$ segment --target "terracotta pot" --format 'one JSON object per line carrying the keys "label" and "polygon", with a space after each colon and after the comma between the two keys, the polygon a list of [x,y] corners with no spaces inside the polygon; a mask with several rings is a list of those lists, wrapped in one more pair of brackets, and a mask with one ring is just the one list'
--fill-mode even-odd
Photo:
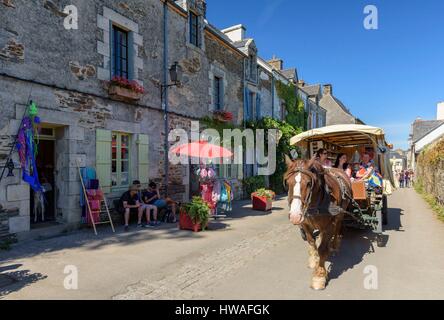
{"label": "terracotta pot", "polygon": [[133,102],[137,101],[141,99],[142,95],[141,93],[135,92],[133,90],[115,85],[110,85],[109,89],[109,93],[110,97],[116,100],[120,101],[129,102]]}
{"label": "terracotta pot", "polygon": [[251,195],[252,199],[253,210],[264,211],[271,211],[273,207],[273,200],[265,197],[261,197],[254,194]]}
{"label": "terracotta pot", "polygon": [[193,223],[192,219],[190,217],[184,209],[183,208],[180,212],[179,222],[179,226],[181,230],[190,230],[194,232],[198,232],[203,230],[202,225],[199,223]]}

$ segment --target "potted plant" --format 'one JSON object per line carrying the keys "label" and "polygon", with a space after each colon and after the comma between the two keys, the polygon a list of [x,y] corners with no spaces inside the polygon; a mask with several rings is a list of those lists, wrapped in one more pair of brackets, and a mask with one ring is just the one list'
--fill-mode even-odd
{"label": "potted plant", "polygon": [[205,230],[208,224],[210,213],[210,208],[208,204],[199,197],[193,197],[191,202],[182,206],[180,210],[180,214],[179,225],[181,230],[191,230],[197,232]]}
{"label": "potted plant", "polygon": [[231,112],[219,110],[213,112],[213,118],[218,121],[221,122],[229,122],[233,121],[233,115]]}
{"label": "potted plant", "polygon": [[261,188],[252,193],[251,196],[253,208],[253,210],[264,211],[268,211],[272,210],[273,205],[273,201],[275,198],[275,194],[273,191],[265,189],[266,188]]}
{"label": "potted plant", "polygon": [[133,80],[131,81],[125,78],[116,76],[109,82],[109,86],[108,90],[110,97],[116,100],[127,102],[132,102],[136,101],[140,99],[144,93],[144,89],[137,81]]}

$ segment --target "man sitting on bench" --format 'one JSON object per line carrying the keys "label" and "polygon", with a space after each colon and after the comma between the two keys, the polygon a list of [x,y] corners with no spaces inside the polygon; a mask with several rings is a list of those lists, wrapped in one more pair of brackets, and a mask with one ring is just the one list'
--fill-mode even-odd
{"label": "man sitting on bench", "polygon": [[132,185],[129,190],[125,192],[122,196],[120,200],[124,212],[125,226],[125,231],[129,231],[129,222],[131,213],[138,213],[138,226],[141,226],[141,221],[143,212],[142,211],[141,203],[140,203],[138,194],[139,190],[137,185]]}
{"label": "man sitting on bench", "polygon": [[168,198],[164,200],[160,195],[159,189],[156,183],[152,182],[149,185],[149,189],[142,193],[142,198],[144,203],[155,207],[154,214],[154,221],[155,219],[154,225],[160,224],[157,219],[158,210],[165,208],[169,206],[173,215],[175,223],[176,217],[176,202]]}

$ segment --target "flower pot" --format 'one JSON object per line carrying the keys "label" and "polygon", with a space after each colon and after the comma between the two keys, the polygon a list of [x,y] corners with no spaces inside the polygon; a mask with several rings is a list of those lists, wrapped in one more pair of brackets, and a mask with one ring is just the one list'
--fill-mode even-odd
{"label": "flower pot", "polygon": [[199,223],[193,223],[192,219],[190,217],[185,210],[182,209],[180,212],[179,222],[179,226],[181,230],[190,230],[194,232],[198,232],[203,230],[202,225]]}
{"label": "flower pot", "polygon": [[115,85],[110,85],[109,90],[109,94],[112,99],[125,102],[134,102],[140,100],[142,96],[142,94],[134,91],[130,89]]}
{"label": "flower pot", "polygon": [[262,211],[271,211],[273,206],[273,200],[266,197],[262,197],[252,194],[252,200],[253,210]]}

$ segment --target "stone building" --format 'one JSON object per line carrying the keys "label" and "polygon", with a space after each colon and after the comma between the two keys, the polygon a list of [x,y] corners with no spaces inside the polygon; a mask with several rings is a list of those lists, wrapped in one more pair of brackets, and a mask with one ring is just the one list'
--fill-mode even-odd
{"label": "stone building", "polygon": [[[131,0],[120,2],[109,0],[59,0],[34,2],[23,0],[0,1],[0,141],[0,162],[2,166],[12,146],[26,108],[31,100],[37,103],[42,124],[37,161],[48,182],[54,186],[48,205],[47,220],[75,227],[81,220],[81,211],[79,204],[80,186],[77,165],[95,167],[101,184],[109,199],[118,197],[137,178],[145,185],[151,180],[163,183],[168,169],[168,195],[185,202],[190,196],[190,166],[164,166],[168,147],[165,143],[166,129],[177,128],[190,129],[191,121],[200,119],[216,109],[231,111],[237,124],[244,120],[244,60],[248,57],[205,20],[206,3],[198,0],[189,1]],[[32,195],[28,185],[21,181],[17,156],[14,152],[15,176],[3,178],[0,185],[1,225],[8,225],[10,234],[31,230]],[[114,75],[136,81],[144,87],[144,94],[131,101],[121,93],[113,91],[109,82]],[[165,88],[164,104],[161,100],[161,84],[170,84],[168,70],[176,61],[183,69],[182,85]],[[74,5],[78,12],[78,29],[66,29],[64,7]],[[165,127],[165,109],[168,110],[169,121]],[[236,180],[243,172],[233,172],[232,177]]]}
{"label": "stone building", "polygon": [[308,130],[321,127],[326,126],[327,111],[320,105],[320,101],[322,98],[321,86],[317,84],[315,85],[307,85],[303,79],[296,81],[297,86],[297,90],[299,98],[304,102],[305,108],[307,115],[307,128]]}
{"label": "stone building", "polygon": [[319,102],[319,105],[327,111],[326,120],[326,124],[327,126],[339,124],[364,124],[363,122],[353,115],[349,109],[333,94],[333,87],[330,83],[323,86],[322,97]]}

